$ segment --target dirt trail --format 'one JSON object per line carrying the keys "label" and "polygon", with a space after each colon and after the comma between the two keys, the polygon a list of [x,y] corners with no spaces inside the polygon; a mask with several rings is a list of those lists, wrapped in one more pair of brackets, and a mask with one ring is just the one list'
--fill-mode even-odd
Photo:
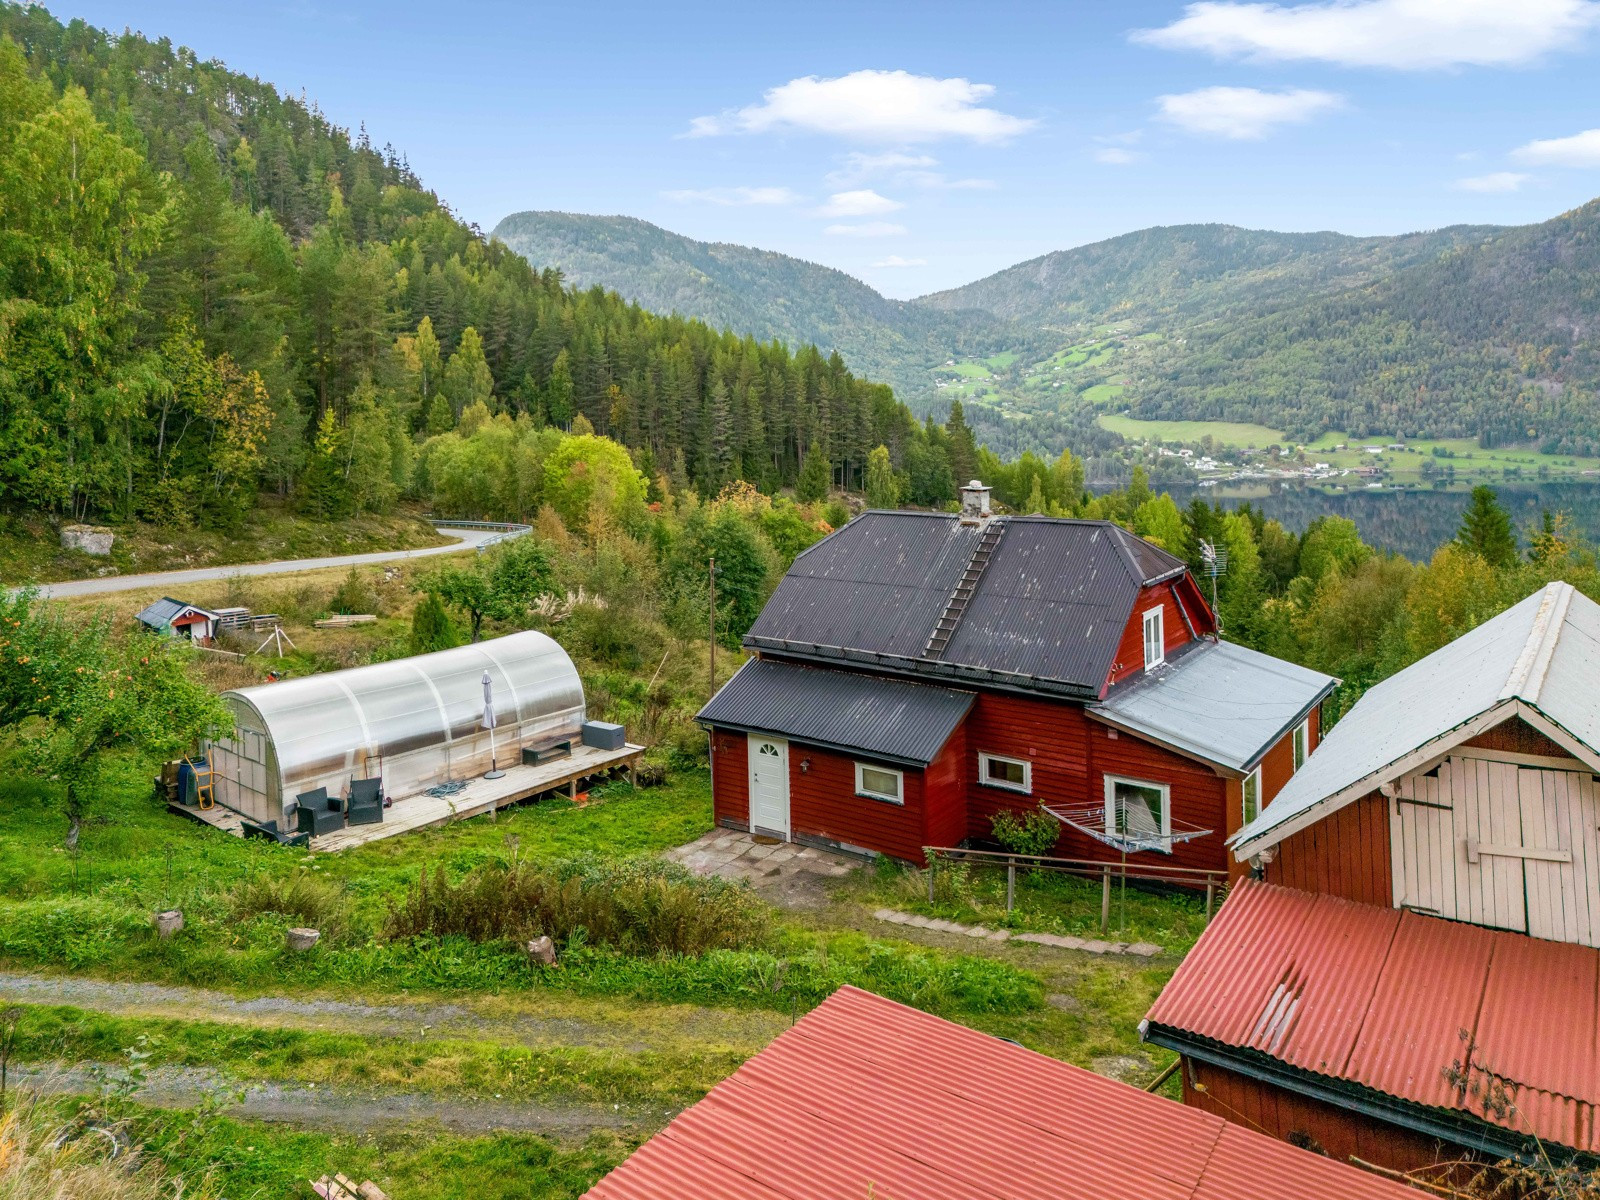
{"label": "dirt trail", "polygon": [[[531,1132],[561,1137],[581,1137],[600,1129],[653,1131],[671,1118],[670,1110],[465,1098],[413,1093],[366,1093],[347,1089],[279,1083],[255,1083],[244,1087],[209,1069],[160,1066],[146,1069],[144,1082],[130,1098],[152,1107],[180,1109],[193,1107],[209,1096],[225,1099],[229,1116],[350,1133],[370,1132],[382,1128],[428,1125],[466,1134],[506,1131]],[[44,1094],[93,1094],[99,1085],[85,1064],[50,1063],[10,1069],[11,1086]]]}
{"label": "dirt trail", "polygon": [[389,997],[371,1001],[273,995],[248,997],[194,987],[0,971],[0,1002],[74,1007],[113,1015],[200,1021],[405,1038],[458,1038],[533,1046],[577,1046],[632,1051],[728,1048],[756,1052],[791,1023],[787,1015],[760,1011],[736,1011],[534,995],[472,997],[448,1004]]}

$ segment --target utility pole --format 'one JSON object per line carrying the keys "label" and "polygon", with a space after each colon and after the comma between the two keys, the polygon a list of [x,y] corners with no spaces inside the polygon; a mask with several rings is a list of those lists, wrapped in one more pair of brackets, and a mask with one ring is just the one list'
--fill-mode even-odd
{"label": "utility pole", "polygon": [[709,560],[708,580],[709,594],[709,634],[710,658],[708,699],[716,693],[716,670],[715,666],[716,630],[715,614],[716,598],[715,578],[716,574],[715,558],[713,554]]}

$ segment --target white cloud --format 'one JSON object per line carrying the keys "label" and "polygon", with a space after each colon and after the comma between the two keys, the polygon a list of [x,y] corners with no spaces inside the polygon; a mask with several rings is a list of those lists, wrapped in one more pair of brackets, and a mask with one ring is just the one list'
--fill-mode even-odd
{"label": "white cloud", "polygon": [[884,258],[872,263],[872,267],[878,269],[894,269],[919,267],[927,265],[927,260],[923,258],[908,258],[897,255],[889,255]]}
{"label": "white cloud", "polygon": [[1463,190],[1484,193],[1505,193],[1517,191],[1531,176],[1525,174],[1508,171],[1501,171],[1474,177],[1463,178],[1456,181],[1455,186]]}
{"label": "white cloud", "polygon": [[838,78],[802,77],[768,90],[760,103],[692,120],[688,137],[795,130],[827,134],[857,141],[911,143],[956,137],[982,142],[1005,141],[1033,127],[1037,122],[1007,114],[984,104],[995,92],[994,86],[957,77],[942,79],[902,71],[860,70]]}
{"label": "white cloud", "polygon": [[925,170],[938,165],[938,160],[930,155],[891,151],[880,153],[854,151],[844,155],[842,168],[826,175],[825,181],[831,185],[843,187],[880,175],[911,170]]}
{"label": "white cloud", "polygon": [[836,224],[827,226],[824,230],[825,235],[870,238],[902,235],[908,232],[905,226],[897,223],[877,221],[852,224]]}
{"label": "white cloud", "polygon": [[905,207],[903,203],[884,196],[871,189],[861,189],[834,193],[818,211],[819,215],[826,217],[855,217],[879,215],[899,210]]}
{"label": "white cloud", "polygon": [[1553,50],[1570,49],[1584,32],[1600,23],[1600,4],[1593,0],[1326,0],[1318,3],[1284,4],[1210,0],[1188,4],[1181,18],[1164,28],[1135,31],[1133,40],[1164,49],[1202,51],[1217,57],[1260,61],[1319,61],[1354,67],[1432,69],[1456,66],[1506,66],[1530,62]]}
{"label": "white cloud", "polygon": [[1192,132],[1238,140],[1260,139],[1279,126],[1305,122],[1317,114],[1341,107],[1342,97],[1327,92],[1301,89],[1277,92],[1241,87],[1214,86],[1191,92],[1158,97],[1159,117]]}
{"label": "white cloud", "polygon": [[939,172],[923,171],[907,171],[899,173],[896,177],[896,181],[907,185],[933,190],[989,190],[998,186],[994,180],[979,178],[969,178],[951,179]]}
{"label": "white cloud", "polygon": [[796,204],[803,198],[787,187],[741,187],[672,190],[661,193],[665,199],[680,203],[701,203],[727,207],[744,206],[782,206]]}
{"label": "white cloud", "polygon": [[1573,167],[1600,167],[1600,128],[1584,131],[1567,137],[1532,141],[1513,151],[1512,156],[1519,161],[1532,164]]}
{"label": "white cloud", "polygon": [[1129,165],[1146,157],[1142,154],[1122,147],[1109,146],[1097,149],[1093,156],[1096,161],[1108,165]]}

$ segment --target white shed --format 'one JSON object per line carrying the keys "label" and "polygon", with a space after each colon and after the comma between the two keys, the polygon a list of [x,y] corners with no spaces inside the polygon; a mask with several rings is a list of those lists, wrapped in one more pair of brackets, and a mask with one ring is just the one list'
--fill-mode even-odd
{"label": "white shed", "polygon": [[1272,867],[1295,885],[1346,894],[1355,879],[1376,881],[1393,907],[1600,948],[1600,679],[1600,606],[1565,583],[1552,584],[1367,692],[1260,815],[1231,839],[1236,857]]}
{"label": "white shed", "polygon": [[236,719],[234,736],[207,743],[217,801],[256,821],[284,821],[296,795],[324,786],[334,796],[353,778],[382,777],[384,792],[396,798],[411,795],[444,780],[480,775],[490,767],[490,732],[484,728],[484,673],[490,676],[495,710],[494,747],[500,763],[514,762],[523,747],[541,748],[580,738],[586,702],[578,673],[565,651],[545,634],[529,631],[454,649],[226,692],[221,697]]}

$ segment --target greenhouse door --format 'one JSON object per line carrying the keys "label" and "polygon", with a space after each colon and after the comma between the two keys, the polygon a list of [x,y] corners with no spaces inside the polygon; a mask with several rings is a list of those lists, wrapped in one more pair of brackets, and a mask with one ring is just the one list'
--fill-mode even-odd
{"label": "greenhouse door", "polygon": [[789,840],[790,835],[790,805],[787,742],[780,739],[750,733],[748,739],[750,827],[752,833]]}

